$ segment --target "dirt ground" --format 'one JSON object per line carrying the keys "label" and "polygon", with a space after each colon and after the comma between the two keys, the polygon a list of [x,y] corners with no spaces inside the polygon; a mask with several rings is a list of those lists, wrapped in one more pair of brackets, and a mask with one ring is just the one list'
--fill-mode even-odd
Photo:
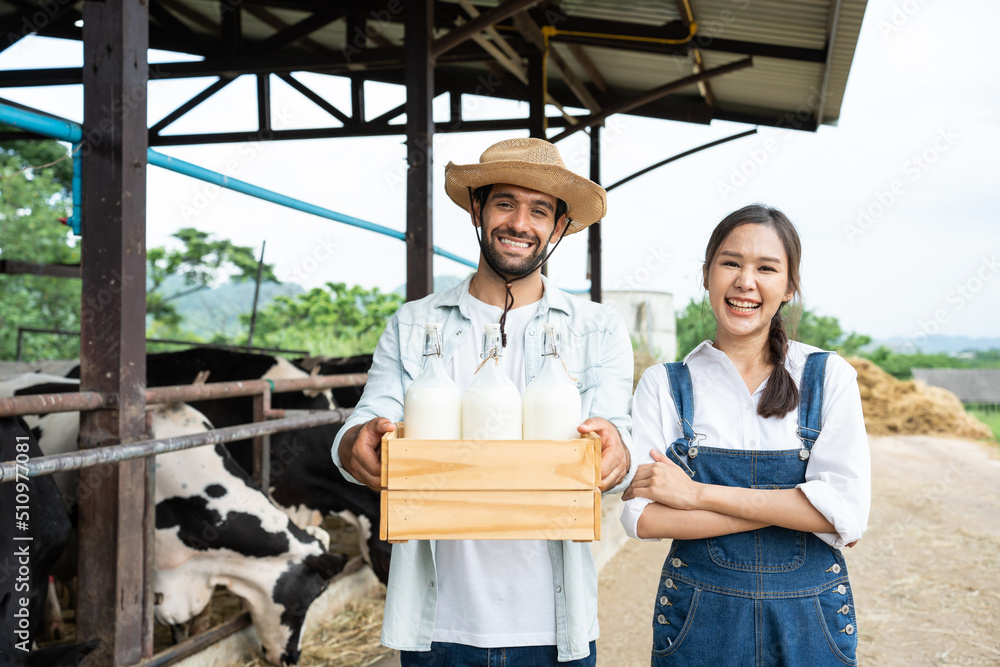
{"label": "dirt ground", "polygon": [[[866,666],[975,665],[1000,665],[1000,447],[963,440],[918,436],[872,438],[873,502],[868,532],[857,548],[845,550],[856,600],[859,631],[859,663]],[[629,541],[601,573],[599,587],[601,639],[598,643],[598,667],[629,667],[649,664],[653,599],[658,578],[669,543],[643,543]]]}

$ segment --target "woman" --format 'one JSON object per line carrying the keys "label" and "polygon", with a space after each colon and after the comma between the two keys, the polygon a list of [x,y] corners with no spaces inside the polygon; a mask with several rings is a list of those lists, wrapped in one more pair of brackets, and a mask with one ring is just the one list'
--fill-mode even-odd
{"label": "woman", "polygon": [[702,274],[717,323],[716,340],[703,342],[681,363],[648,368],[637,387],[633,408],[633,437],[637,446],[651,448],[626,493],[622,521],[629,535],[643,539],[672,538],[655,601],[652,665],[856,665],[857,625],[853,599],[841,547],[854,545],[866,528],[870,502],[870,462],[856,373],[842,358],[788,339],[781,310],[799,291],[800,242],[794,226],[780,211],[753,204],[728,215],[711,233]]}

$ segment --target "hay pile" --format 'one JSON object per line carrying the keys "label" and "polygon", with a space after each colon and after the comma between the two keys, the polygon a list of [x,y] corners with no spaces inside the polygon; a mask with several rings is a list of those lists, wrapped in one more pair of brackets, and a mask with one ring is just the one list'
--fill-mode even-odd
{"label": "hay pile", "polygon": [[912,380],[900,381],[887,373],[871,361],[852,357],[849,362],[857,372],[867,432],[872,435],[941,435],[962,437],[974,439],[993,439],[991,430],[966,412],[957,397],[949,391]]}
{"label": "hay pile", "polygon": [[[303,638],[301,655],[298,663],[299,667],[369,667],[394,652],[379,643],[385,598],[369,598],[351,602],[337,615],[310,629]],[[230,667],[272,667],[269,663],[258,658],[247,662],[235,663]]]}

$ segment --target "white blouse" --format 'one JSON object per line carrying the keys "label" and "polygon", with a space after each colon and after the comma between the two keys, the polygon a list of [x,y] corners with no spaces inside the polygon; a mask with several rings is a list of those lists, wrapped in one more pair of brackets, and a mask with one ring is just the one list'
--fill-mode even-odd
{"label": "white blouse", "polygon": [[[819,538],[835,548],[840,548],[861,537],[867,527],[871,498],[871,472],[868,437],[866,433],[856,372],[844,359],[832,354],[828,359],[824,384],[821,434],[811,448],[804,483],[799,485],[811,503],[836,529],[836,533],[815,533]],[[758,416],[757,408],[767,380],[751,394],[730,359],[706,340],[686,357],[692,380],[694,400],[693,431],[704,436],[698,446],[749,451],[799,449],[802,442],[797,436],[798,408],[794,409],[783,418]],[[650,448],[664,453],[668,445],[683,435],[670,390],[666,369],[659,363],[645,371],[636,389],[632,410],[634,451],[639,455],[638,465],[651,463]],[[796,384],[800,385],[807,355],[820,349],[791,340],[784,364]],[[628,535],[636,539],[636,525],[643,510],[652,500],[635,498],[625,503],[621,521]]]}

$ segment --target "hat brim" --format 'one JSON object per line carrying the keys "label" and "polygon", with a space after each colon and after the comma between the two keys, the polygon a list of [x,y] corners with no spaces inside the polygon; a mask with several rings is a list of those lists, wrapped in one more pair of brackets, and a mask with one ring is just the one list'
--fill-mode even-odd
{"label": "hat brim", "polygon": [[548,164],[526,163],[522,161],[499,161],[493,162],[459,165],[449,162],[445,169],[445,190],[451,199],[466,211],[470,209],[469,187],[473,190],[485,185],[505,183],[546,193],[564,201],[568,206],[568,215],[572,221],[567,230],[566,235],[577,232],[602,219],[606,213],[606,192],[601,186],[558,165]]}

